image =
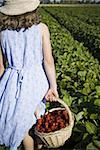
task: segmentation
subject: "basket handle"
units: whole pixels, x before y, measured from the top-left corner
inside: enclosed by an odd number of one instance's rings
[[[59,98],[57,98],[57,102],[58,102],[64,106],[67,111],[69,115],[69,123],[72,128],[74,124],[74,116],[72,116],[72,114],[68,106],[64,101]]]

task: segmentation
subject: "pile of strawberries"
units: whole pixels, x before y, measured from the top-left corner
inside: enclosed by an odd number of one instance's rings
[[[51,112],[49,112],[37,120],[36,127],[36,129],[40,132],[47,133],[56,131],[61,129],[64,128],[69,125],[69,118],[68,114],[66,110],[55,110]]]

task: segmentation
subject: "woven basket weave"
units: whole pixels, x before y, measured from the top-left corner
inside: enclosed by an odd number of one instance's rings
[[[36,128],[35,129],[35,134],[40,137],[40,138],[48,148],[56,148],[64,145],[65,141],[70,138],[72,131],[73,126],[74,124],[74,120],[71,112],[69,108],[66,104],[65,102],[58,98],[57,101],[65,107],[66,111],[68,112],[69,120],[69,125],[66,126],[66,127],[56,131],[48,133],[38,132]],[[49,110],[49,112],[51,112],[55,110],[58,110],[65,109],[61,107],[57,108],[54,108]],[[47,111],[46,115],[48,113]]]

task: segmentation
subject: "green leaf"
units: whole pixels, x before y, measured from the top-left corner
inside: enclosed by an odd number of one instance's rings
[[[91,91],[90,87],[88,86],[84,88],[83,87],[82,93],[86,95],[88,95]]]
[[[66,94],[67,95],[64,95],[63,99],[65,103],[69,106],[71,106],[72,102],[72,101],[71,97]]]
[[[89,118],[94,120],[98,118],[98,114],[92,114],[89,116],[91,117]]]
[[[86,148],[86,150],[99,150],[92,142],[88,144]]]
[[[100,106],[100,99],[96,99],[94,102],[95,105]]]
[[[96,93],[99,97],[100,95],[100,86],[96,86],[95,89],[96,89]]]
[[[84,71],[79,71],[78,74],[80,76],[86,76],[86,73],[88,72]]]
[[[88,133],[84,133],[83,138],[84,141],[89,134]]]
[[[95,134],[97,130],[97,127],[92,123],[88,121],[86,123],[86,130],[91,134]]]
[[[75,88],[77,88],[78,84],[79,83],[75,82],[74,83]]]
[[[100,141],[96,140],[93,140],[94,145],[100,149]]]
[[[71,81],[71,77],[67,76],[65,76],[65,78],[67,81]]]
[[[83,111],[79,112],[76,116],[75,115],[77,122],[81,119],[83,118],[83,116],[84,112]]]

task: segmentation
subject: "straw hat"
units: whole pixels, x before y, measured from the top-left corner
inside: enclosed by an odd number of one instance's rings
[[[4,5],[0,7],[0,12],[7,15],[20,15],[25,13],[30,12],[36,9],[40,3],[40,1],[38,0],[5,0],[3,4]]]

